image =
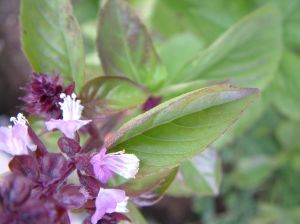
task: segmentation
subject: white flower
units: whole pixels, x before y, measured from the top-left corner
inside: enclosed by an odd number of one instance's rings
[[[10,121],[13,122],[13,126],[4,127],[0,127],[0,150],[8,153],[12,155],[15,155],[28,154],[28,149],[34,151],[36,148],[36,146],[32,141],[28,133],[28,125],[27,127],[28,122],[22,113],[19,113],[16,118],[14,117],[11,118]]]
[[[75,136],[76,131],[77,131],[83,126],[92,121],[90,120],[80,120],[81,115],[84,107],[80,104],[80,100],[76,100],[76,95],[73,93],[70,97],[70,95],[66,96],[63,92],[60,97],[64,100],[61,104],[60,102],[60,107],[63,113],[63,119],[50,119],[52,120],[46,122],[46,127],[48,131],[54,130],[55,129],[59,129],[66,137],[70,138],[74,138]]]

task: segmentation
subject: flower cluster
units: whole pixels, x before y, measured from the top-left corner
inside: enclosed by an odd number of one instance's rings
[[[27,88],[27,94],[23,99],[26,103],[27,111],[47,118],[45,125],[47,132],[59,131],[63,134],[57,141],[58,149],[56,153],[50,152],[42,141],[42,137],[36,134],[23,114],[18,114],[16,118],[11,118],[12,126],[6,127],[0,127],[0,150],[13,156],[8,165],[11,172],[0,179],[0,223],[36,223],[63,224],[70,223],[69,213],[75,209],[85,211],[86,217],[84,223],[98,224],[103,223],[112,224],[122,220],[129,220],[124,213],[128,212],[127,205],[128,198],[125,191],[121,189],[111,188],[108,183],[116,174],[126,179],[134,178],[139,168],[139,160],[134,154],[126,154],[124,150],[119,152],[109,153],[109,149],[99,146],[93,150],[86,150],[80,143],[80,129],[94,121],[80,118],[84,109],[74,92],[74,84],[64,89],[59,75],[51,78],[44,74],[38,75],[34,73],[32,82]],[[77,175],[77,180],[70,181],[70,176],[74,171]]]

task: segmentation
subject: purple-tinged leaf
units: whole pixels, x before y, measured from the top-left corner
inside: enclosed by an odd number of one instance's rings
[[[96,178],[92,176],[84,175],[79,171],[78,170],[78,175],[80,183],[84,186],[85,190],[89,193],[91,197],[96,198],[98,194],[99,190],[101,186],[101,184]]]
[[[29,155],[22,155],[18,156],[14,156],[12,160],[9,163],[9,167],[11,171],[12,172],[17,175],[21,175],[25,176],[30,179],[34,181],[37,181],[39,177],[39,170],[38,165],[34,157]]]
[[[119,76],[125,76],[136,82],[146,86],[151,90],[155,90],[162,86],[166,79],[166,70],[162,65],[153,46],[151,38],[146,28],[129,6],[127,2],[123,0],[110,0],[106,2],[101,10],[99,21],[97,41],[98,52],[106,75]]]
[[[67,154],[67,155],[71,157],[73,156],[80,151],[81,148],[78,142],[73,139],[72,139],[65,137],[61,137],[58,141],[58,145],[62,152]]]
[[[31,190],[31,184],[30,180],[21,176],[11,175],[5,177],[1,180],[0,185],[0,206],[1,208],[1,203],[5,208],[6,209],[15,210],[20,206],[29,198]]]
[[[39,155],[43,155],[47,153],[48,153],[47,149],[45,145],[43,143],[35,133],[31,127],[28,127],[28,133],[33,142],[37,147],[36,151],[35,153]]]
[[[70,169],[72,169],[71,165],[66,159],[64,156],[58,153],[49,153],[41,158],[39,161],[40,170],[41,174],[40,178],[42,182],[50,184],[60,180],[62,180],[66,178],[68,173],[70,173]]]
[[[59,203],[62,206],[69,209],[78,209],[83,206],[87,199],[87,198],[84,191],[83,191],[82,187],[73,185],[65,185],[63,186],[62,186],[54,196],[54,197]]]

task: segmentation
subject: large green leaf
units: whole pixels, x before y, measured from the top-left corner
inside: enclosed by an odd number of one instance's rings
[[[34,71],[39,72],[45,72],[51,74],[60,73],[65,80],[70,82],[75,80],[77,89],[83,84],[84,74],[84,56],[83,43],[78,23],[72,13],[72,8],[69,0],[26,0],[21,2],[21,22],[22,40],[23,48],[28,59],[32,66]]]
[[[165,80],[166,76],[166,69],[162,66],[153,46],[152,41],[145,27],[124,0],[109,0],[104,4],[99,18],[97,42],[98,52],[106,75],[121,76],[127,77],[136,82],[147,86],[150,90],[154,90],[160,87]]]
[[[106,141],[105,146],[117,150],[124,149],[129,153],[133,153],[137,155],[141,161],[141,165],[139,173],[140,177],[157,171],[164,168],[170,168],[178,166],[179,164],[201,152],[210,144],[222,135],[239,117],[241,113],[257,95],[257,89],[243,89],[232,87],[229,85],[225,84],[210,87],[194,91],[175,98],[164,103],[143,114],[140,115],[126,123],[113,135]]]
[[[273,77],[275,71],[276,71],[281,52],[281,30],[280,15],[274,7],[270,6],[266,6],[249,15],[233,26],[209,47],[205,50],[201,52],[191,60],[177,73],[169,80],[169,84],[174,83],[186,82],[199,79],[204,80],[227,80],[234,84],[246,87],[263,87],[267,85]]]
[[[300,96],[299,92],[300,86],[300,57],[294,53],[289,51],[285,51],[283,55],[282,61],[280,67],[279,73],[276,77],[275,82],[276,94],[274,98],[275,99],[275,103],[280,111],[287,116],[291,118],[296,120],[300,120]]]

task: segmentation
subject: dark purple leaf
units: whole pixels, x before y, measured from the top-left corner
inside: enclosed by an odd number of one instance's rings
[[[70,172],[70,166],[71,164],[66,160],[64,156],[58,153],[50,153],[45,155],[39,160],[40,172],[41,170],[40,177],[41,181],[45,183],[47,182],[49,184],[53,183],[59,180],[63,180],[65,178],[67,173]]]
[[[99,190],[101,186],[100,182],[95,178],[96,177],[81,174],[80,170],[79,172],[78,170],[78,175],[80,183],[85,187],[85,191],[86,189],[90,195],[95,198],[98,194]]]
[[[28,177],[30,179],[35,181],[38,180],[39,176],[39,172],[38,165],[34,157],[33,157],[29,155],[21,155],[17,156],[12,157],[14,158],[9,162],[9,167],[10,169],[14,174],[21,175]]]
[[[87,196],[83,190],[82,187],[73,185],[63,185],[65,186],[61,187],[55,195],[54,198],[64,207],[70,209],[78,209],[82,207],[86,201],[87,200]]]
[[[20,206],[29,198],[31,190],[31,184],[30,180],[21,176],[12,175],[4,177],[5,179],[1,182],[0,189],[0,196],[1,200],[0,204],[2,204],[3,205],[5,209],[15,210],[16,208]]]
[[[33,142],[37,147],[36,151],[35,152],[36,155],[38,156],[46,154],[48,152],[46,147],[45,146],[39,138],[35,133],[31,127],[29,125],[28,129],[28,133],[30,137]]]
[[[72,139],[65,137],[61,137],[58,141],[58,145],[62,152],[66,153],[69,157],[73,156],[80,151],[81,148],[78,142],[73,139]]]

